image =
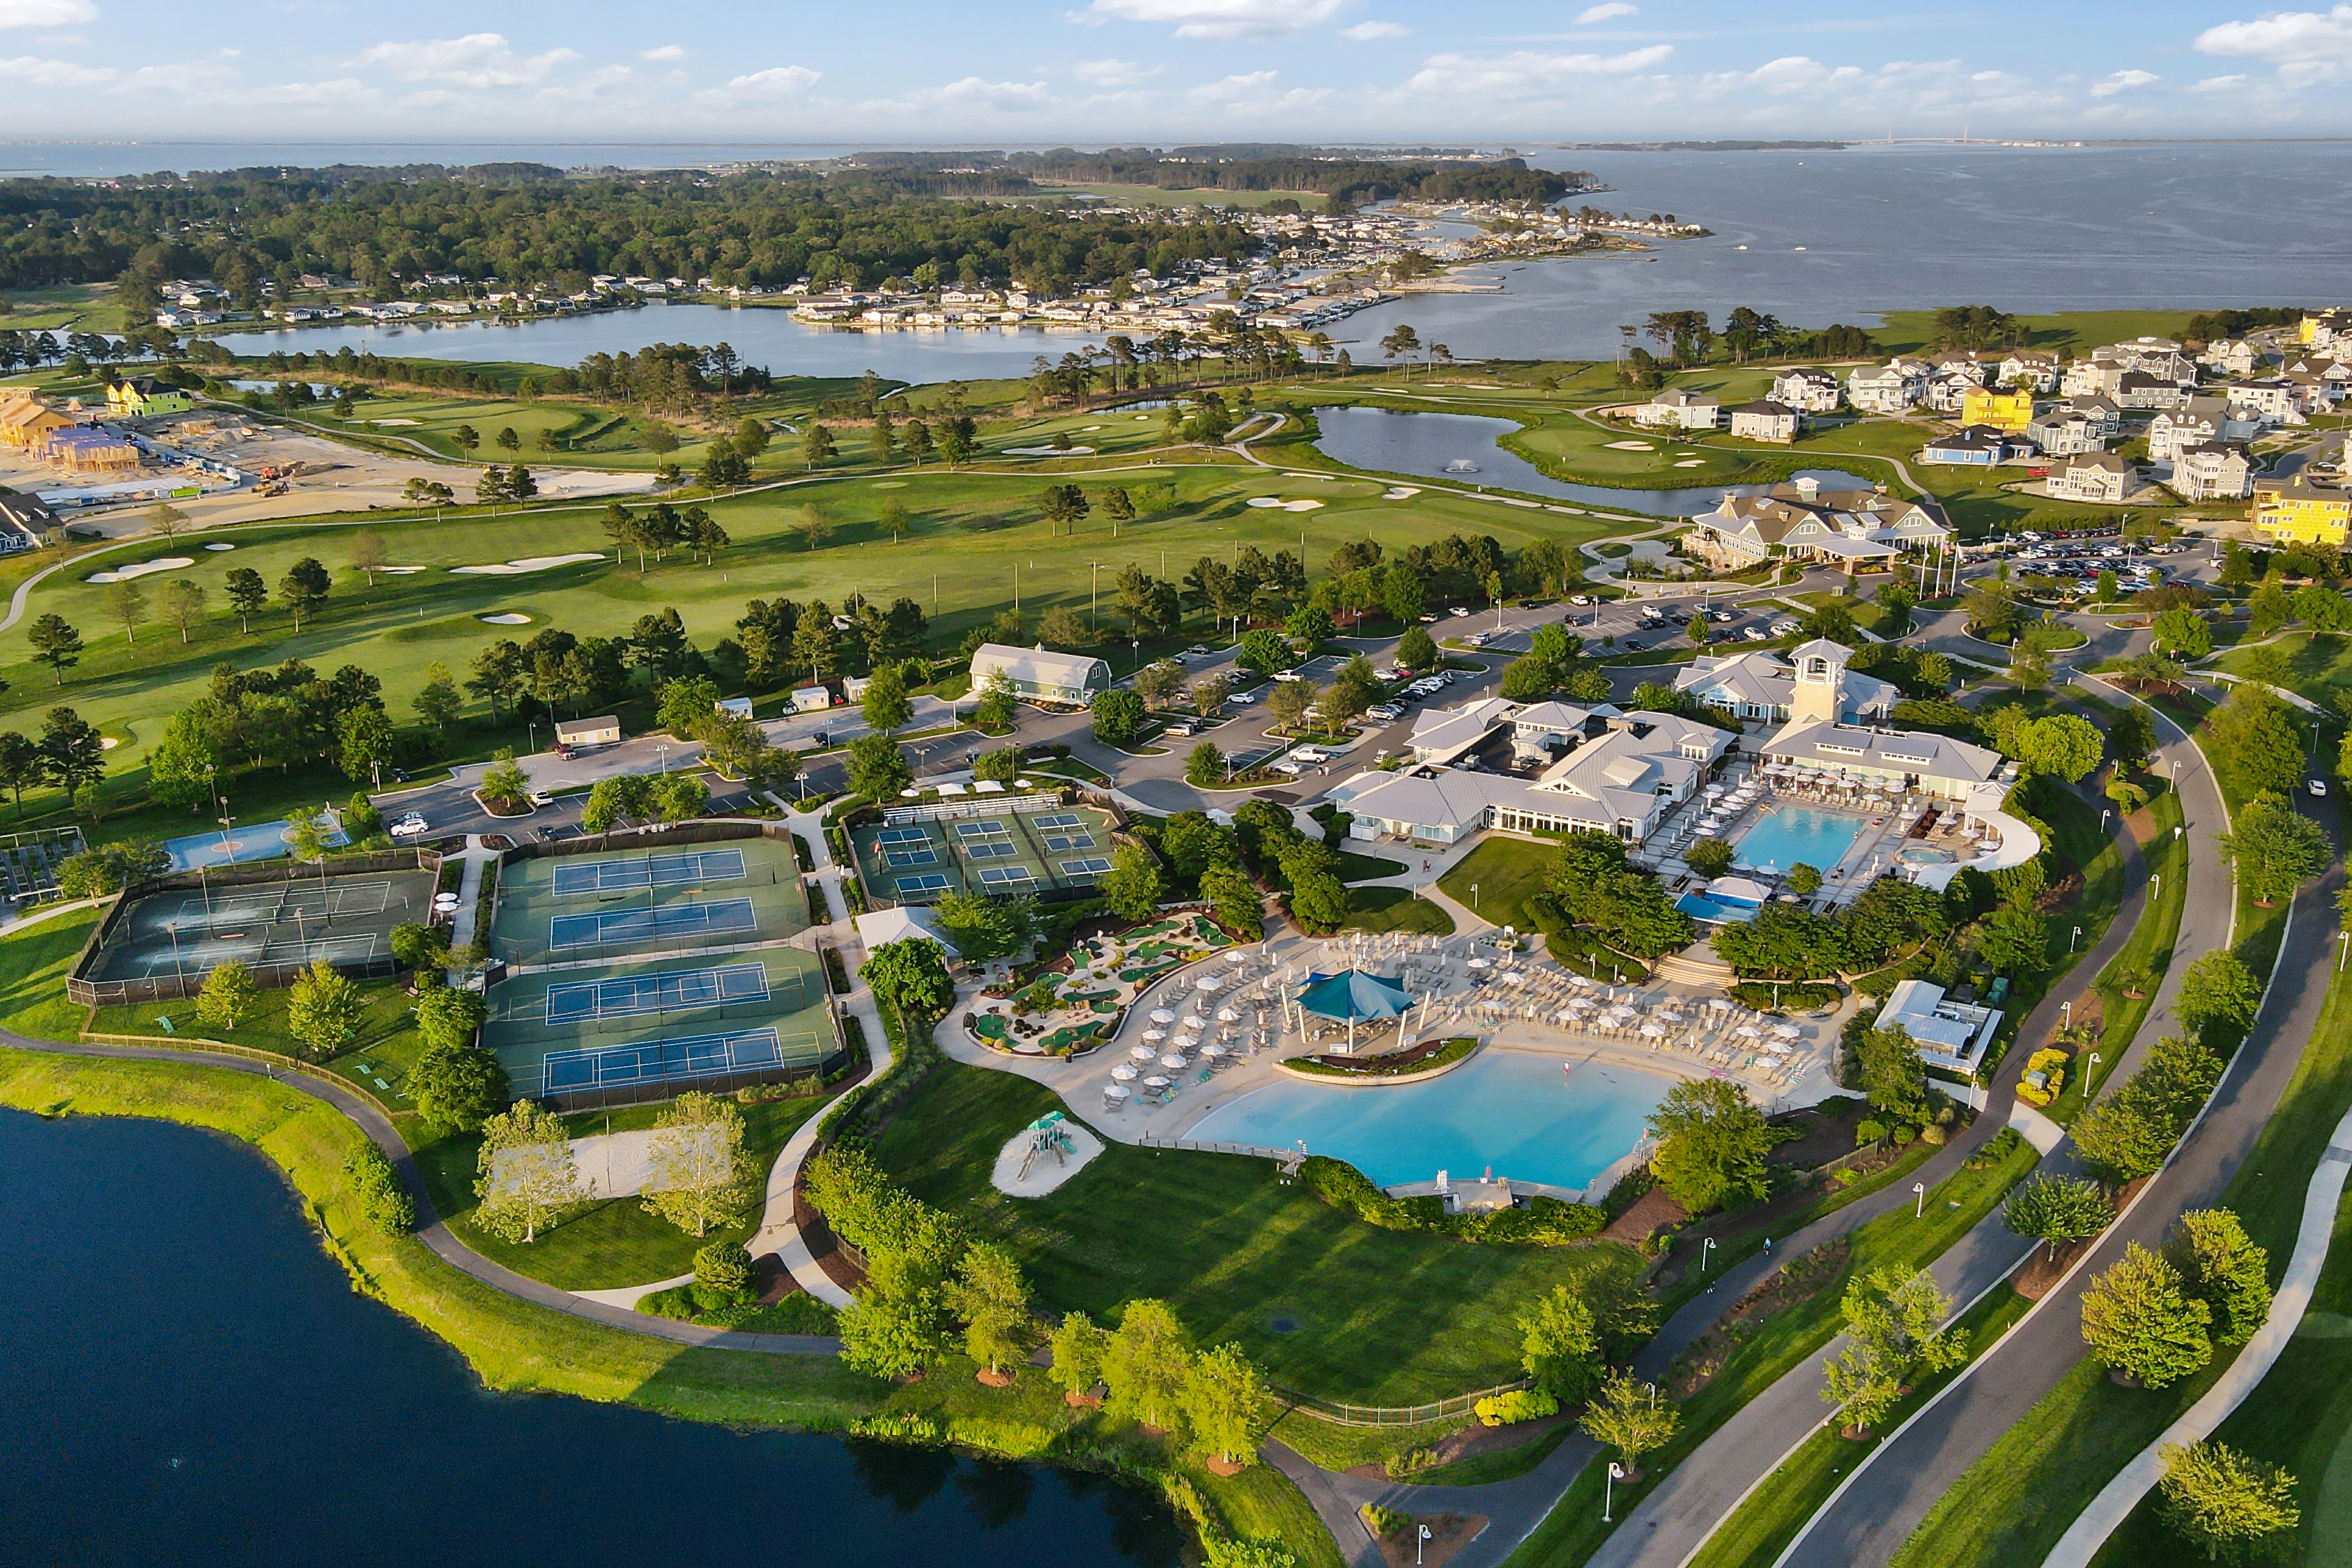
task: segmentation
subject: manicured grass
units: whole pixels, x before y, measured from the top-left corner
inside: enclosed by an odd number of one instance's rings
[[[2282,634],[2266,645],[2286,657],[2285,685],[2297,694],[2335,711],[2336,699],[2352,689],[2352,637],[2337,634],[2296,631]],[[2217,661],[2220,668],[2240,676],[2249,675],[2258,649],[2234,648],[2221,654]]]
[[[1771,1477],[1717,1528],[1691,1560],[1692,1568],[1769,1568],[1848,1473],[1891,1433],[1958,1374],[1958,1368],[1922,1380],[1865,1438],[1843,1437],[1835,1422],[1826,1422],[1772,1473]],[[1946,1331],[1969,1342],[1971,1360],[1981,1354],[2029,1309],[2030,1303],[2006,1287],[1999,1288],[1959,1317]]]
[[[1449,896],[1496,923],[1512,923],[1523,930],[1534,930],[1535,922],[1520,912],[1525,899],[1544,889],[1544,876],[1557,851],[1551,845],[1496,835],[1487,837],[1439,879],[1438,886]]]
[[[62,1041],[77,1040],[89,1010],[66,999],[63,989],[65,978],[90,932],[106,912],[102,908],[57,915],[0,939],[0,1028],[31,1038]]]
[[[587,1205],[528,1245],[505,1241],[473,1223],[480,1138],[456,1133],[419,1146],[415,1156],[432,1194],[435,1207],[469,1247],[520,1273],[567,1289],[618,1289],[668,1279],[692,1271],[694,1251],[716,1239],[744,1241],[757,1229],[762,1204],[755,1197],[742,1224],[698,1237],[650,1213],[635,1196],[605,1199]],[[814,1097],[738,1106],[745,1122],[747,1152],[763,1193],[765,1175],[784,1142],[826,1099]],[[652,1127],[661,1107],[646,1106],[610,1111],[609,1129],[618,1132]],[[581,1138],[607,1131],[607,1112],[582,1112],[565,1118],[571,1135]]]
[[[987,1178],[997,1152],[1022,1126],[1061,1103],[1049,1090],[1012,1075],[948,1064],[937,1069],[877,1141],[881,1162],[920,1197],[950,1209],[976,1234],[1007,1245],[1035,1284],[1040,1308],[1114,1316],[1121,1302],[1148,1296],[1168,1300],[1200,1343],[1235,1340],[1277,1381],[1327,1397],[1396,1405],[1490,1385],[1517,1376],[1520,1335],[1513,1320],[1555,1284],[1571,1283],[1603,1259],[1601,1247],[1496,1247],[1370,1227],[1330,1207],[1303,1186],[1282,1183],[1269,1161],[1115,1144],[1058,1191],[1037,1200],[1013,1200],[995,1192]]]
[[[1339,929],[1372,932],[1399,931],[1441,935],[1451,934],[1456,927],[1451,915],[1433,901],[1416,897],[1410,888],[1391,887],[1360,887],[1349,889],[1348,919]]]
[[[2166,787],[2147,805],[2157,834],[2141,850],[2156,883],[2126,944],[2095,983],[2102,1003],[2103,1030],[2099,1065],[2089,1071],[2078,1072],[2046,1113],[2063,1124],[2071,1121],[2117,1066],[2153,1005],[2158,984],[2168,968],[2186,902],[2188,856],[2185,839],[2176,837],[2173,830],[2184,823],[2179,798]],[[2137,970],[2148,976],[2138,998],[2126,995],[2117,977]],[[2077,1058],[2082,1067],[2088,1068],[2085,1052]]]
[[[1825,1345],[1842,1327],[1842,1296],[1848,1279],[1883,1266],[1914,1268],[1926,1265],[1973,1227],[2039,1160],[2030,1145],[2021,1145],[2004,1160],[1980,1169],[1960,1171],[1927,1194],[1922,1218],[1897,1210],[1853,1231],[1843,1267],[1813,1295],[1759,1322],[1737,1345],[1712,1380],[1682,1405],[1683,1426],[1672,1444],[1644,1465],[1649,1477],[1641,1487],[1616,1489],[1624,1512],[1734,1413]],[[1601,1479],[1598,1463],[1589,1466],[1560,1503],[1508,1561],[1516,1568],[1573,1568],[1586,1561],[1612,1531],[1599,1518]]]
[[[414,1109],[405,1093],[406,1077],[424,1049],[404,980],[358,982],[364,1006],[361,1021],[347,1047],[317,1065],[353,1082],[397,1113]],[[288,1031],[287,1019],[290,988],[261,990],[252,1013],[232,1032],[211,1028],[199,1018],[194,1000],[95,1008],[88,1027],[92,1034],[150,1037],[161,1042],[189,1037],[215,1039],[307,1061],[314,1060],[308,1047]]]
[[[1343,850],[1339,855],[1339,872],[1343,881],[1351,883],[1393,876],[1406,870],[1405,862]]]
[[[1339,541],[1372,535],[1392,551],[1458,531],[1493,533],[1512,549],[1540,533],[1573,545],[1608,525],[1432,495],[1406,508],[1380,500],[1373,482],[1286,480],[1261,471],[1174,463],[1119,474],[1117,483],[1172,483],[1175,504],[1111,529],[1099,506],[1076,540],[1041,520],[1045,476],[929,469],[884,478],[833,477],[707,503],[735,542],[712,565],[677,552],[641,574],[636,560],[600,559],[511,578],[452,575],[449,566],[606,550],[599,503],[505,511],[493,525],[477,515],[351,518],[313,524],[270,522],[220,531],[233,552],[202,555],[183,574],[208,591],[210,613],[183,643],[176,628],[146,624],[130,642],[88,575],[101,567],[163,553],[148,542],[93,552],[34,590],[23,624],[0,636],[0,727],[35,733],[47,708],[63,702],[123,742],[110,755],[110,808],[124,812],[143,794],[140,764],[171,715],[207,689],[215,664],[248,668],[299,658],[323,674],[354,663],[382,679],[395,721],[415,723],[409,701],[436,660],[463,680],[475,656],[492,642],[556,626],[580,636],[625,637],[640,616],[674,605],[700,647],[731,635],[747,598],[780,595],[838,605],[854,590],[883,603],[906,595],[933,616],[932,646],[945,647],[1010,603],[1017,567],[1023,608],[1034,616],[1057,605],[1086,613],[1093,562],[1113,574],[1129,564],[1179,577],[1202,555],[1245,545],[1297,551],[1303,532],[1315,568]],[[282,609],[265,609],[247,635],[228,609],[225,573],[248,567],[273,584],[305,556],[328,564],[336,581],[326,608],[295,635]],[[27,658],[26,627],[52,611],[81,629],[88,649],[62,684]],[[427,569],[368,584],[349,563],[352,535],[364,528],[381,537],[392,563]],[[269,770],[238,774],[228,792],[241,819],[276,787]],[[1312,494],[1327,501],[1319,511],[1297,515],[1244,504],[1266,493]],[[878,520],[888,500],[903,501],[913,522],[897,543]],[[814,507],[833,530],[816,550],[798,524],[803,508]],[[528,628],[488,626],[479,616],[515,610],[536,617]],[[320,769],[310,787],[346,797],[352,782]],[[35,821],[58,806],[54,790],[27,796]]]

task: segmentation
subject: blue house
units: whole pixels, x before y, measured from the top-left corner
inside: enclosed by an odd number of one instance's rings
[[[2031,445],[1989,426],[1968,426],[1955,434],[1933,438],[1921,449],[1920,459],[1923,463],[1991,468],[2031,453]]]

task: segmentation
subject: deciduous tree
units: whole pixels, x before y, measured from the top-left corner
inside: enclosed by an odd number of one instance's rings
[[[699,1090],[683,1093],[658,1115],[646,1153],[647,1171],[643,1190],[644,1209],[700,1237],[713,1226],[730,1226],[740,1223],[754,1197],[755,1173],[745,1157],[743,1119],[732,1104]]]
[[[2098,1183],[2087,1179],[2039,1173],[2020,1184],[2010,1195],[2003,1208],[2003,1223],[2011,1233],[2046,1242],[2053,1260],[2060,1246],[2080,1241],[2101,1232],[2113,1215],[2112,1207]]]
[[[476,1185],[478,1201],[473,1222],[512,1243],[534,1243],[538,1229],[553,1225],[585,1203],[590,1195],[582,1184],[565,1127],[558,1116],[527,1098],[483,1122]]]
[[[2082,1299],[2082,1333],[2094,1360],[2151,1388],[2162,1387],[2200,1369],[2211,1358],[2209,1304],[2187,1295],[2179,1272],[2161,1257],[2135,1242],[2128,1245],[2122,1258],[2095,1282]]]
[[[2255,1561],[2278,1554],[2265,1549],[2296,1530],[2300,1523],[2295,1475],[2281,1467],[2243,1454],[2218,1442],[2205,1441],[2184,1446],[2167,1444],[2159,1452],[2166,1469],[2159,1483],[2159,1516],[2214,1561]]]

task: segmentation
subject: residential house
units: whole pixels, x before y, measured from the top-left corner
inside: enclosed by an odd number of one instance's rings
[[[992,675],[1003,675],[1016,696],[1028,700],[1079,706],[1088,706],[1095,696],[1111,688],[1112,673],[1108,663],[1097,657],[1050,652],[1041,646],[1031,649],[984,642],[971,655],[970,670],[972,691],[982,691]]]
[[[1801,426],[1803,416],[1797,410],[1768,398],[1738,406],[1732,410],[1729,431],[1732,437],[1780,443],[1792,443]]]
[[[1975,385],[1987,385],[1997,380],[1999,354],[1990,351],[1970,349],[1939,353],[1927,356],[1932,374],[1955,376]]]
[[[2179,407],[2191,395],[2193,381],[2188,384],[2145,371],[2126,370],[2119,376],[2113,395],[2121,407],[2126,409],[2158,410]]]
[[[2058,356],[2051,353],[2022,349],[2010,351],[2001,358],[1994,380],[2000,385],[2014,386],[2030,380],[2032,391],[2045,394],[2056,388],[2059,378]]]
[[[1923,398],[1929,372],[1924,362],[1897,358],[1882,366],[1858,369],[1850,374],[1846,382],[1846,399],[1854,408],[1869,413],[1898,416],[1919,405]]]
[[[2147,426],[2148,455],[2153,461],[2171,460],[2180,450],[2212,440],[2245,440],[2262,429],[2262,421],[2250,411],[2234,409],[2221,396],[2200,396],[2189,399],[2180,409],[2160,411]]]
[[[141,417],[187,411],[192,405],[184,390],[150,376],[133,376],[108,382],[105,391],[110,415],[116,417]]]
[[[1963,425],[1987,426],[2009,434],[2021,434],[2032,421],[2035,402],[2031,392],[2006,392],[1980,387],[1969,389],[1963,399],[1960,414]]]
[[[2302,426],[2307,422],[2304,416],[2303,402],[2297,384],[2281,377],[2231,383],[2221,390],[2232,411],[2246,410],[2260,415],[2268,426]]]
[[[2105,441],[2095,419],[2063,404],[2040,413],[2027,427],[2024,435],[2042,454],[2056,457],[2104,450]]]
[[[1647,403],[1634,409],[1634,422],[1648,428],[1666,427],[1691,430],[1711,430],[1718,427],[1720,401],[1711,394],[1670,387]]]
[[[2060,391],[2070,398],[2095,395],[2116,397],[2124,371],[2122,367],[2085,359],[2076,361],[2067,366],[2060,383]]]
[[[2045,484],[2050,498],[2111,504],[2122,502],[2137,487],[2137,468],[2114,454],[2102,452],[2074,455],[2053,467]]]
[[[2334,307],[2306,313],[2298,322],[2297,342],[2306,347],[2324,348],[2352,335],[2352,308]]]
[[[613,715],[602,715],[559,721],[554,728],[558,745],[572,748],[596,747],[619,743],[624,736],[619,718]]]
[[[2120,433],[2122,422],[2120,405],[2111,397],[2103,394],[2093,393],[2071,396],[2062,407],[2069,414],[2085,417],[2101,441],[2113,439]]]
[[[2252,493],[2252,468],[2242,442],[2211,441],[2182,448],[2175,454],[2168,487],[2185,500],[2243,500]]]
[[[2032,454],[2032,447],[2029,441],[1987,425],[1969,425],[1957,432],[1933,437],[1921,448],[1920,460],[1928,464],[1991,468]]]
[[[38,450],[52,431],[73,425],[73,419],[27,394],[16,393],[0,402],[0,446],[21,450]]]
[[[60,526],[60,521],[51,509],[36,496],[0,489],[0,552],[14,552],[37,547]]]
[[[1982,384],[1958,370],[1939,370],[1929,377],[1923,397],[1923,405],[1932,411],[1948,415],[1960,413],[1969,396],[1982,391]]]
[[[1699,655],[1675,677],[1675,689],[1733,718],[1784,722],[1791,717],[1795,686],[1795,667],[1774,651],[1752,650],[1720,656]],[[1851,724],[1885,721],[1901,692],[1893,684],[1848,671],[1843,684],[1839,720]]]
[[[126,437],[96,426],[73,426],[51,430],[38,453],[42,459],[69,477],[110,479],[137,472],[142,457],[137,447]]]
[[[1801,367],[1783,371],[1774,377],[1769,395],[1770,400],[1803,413],[1832,413],[1838,408],[1840,401],[1839,384],[1834,376],[1818,369]]]
[[[2182,353],[2182,345],[2176,341],[2144,335],[2137,339],[2095,348],[2092,356],[2094,362],[2116,365],[2126,371],[2141,371],[2170,382],[2195,382],[2197,374],[2195,363]]]
[[[2352,494],[2336,487],[2321,485],[2300,474],[2285,477],[2256,477],[2252,482],[2253,527],[2278,543],[2315,542],[2341,549],[2352,531]]]
[[[2251,376],[2264,357],[2249,340],[2225,338],[2210,343],[2197,356],[2199,363],[2224,376]]]

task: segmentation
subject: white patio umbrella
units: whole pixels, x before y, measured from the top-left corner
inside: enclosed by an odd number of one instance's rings
[[[1711,1010],[1719,1011],[1730,1011],[1734,1005],[1729,999],[1722,997],[1716,997],[1708,1000],[1706,1005]]]
[[[1188,1064],[1187,1058],[1183,1056],[1171,1053],[1160,1058],[1160,1066],[1171,1071],[1182,1070]]]
[[[1111,1079],[1120,1082],[1132,1082],[1138,1076],[1138,1068],[1124,1062],[1112,1067]]]
[[[1468,960],[1467,965],[1471,970],[1483,971],[1487,970],[1493,967],[1492,961],[1483,957],[1474,957]]]
[[[1105,1087],[1104,1095],[1107,1101],[1122,1102],[1131,1098],[1133,1092],[1125,1083],[1114,1083]]]
[[[1240,1015],[1233,1008],[1229,1006],[1219,1010],[1215,1016],[1217,1021],[1225,1024],[1239,1022]]]
[[[1736,1027],[1733,1032],[1739,1037],[1746,1039],[1758,1039],[1762,1037],[1762,1032],[1754,1026],[1743,1024]]]
[[[1212,973],[1199,974],[1195,981],[1196,990],[1205,993],[1214,993],[1223,983],[1223,977]]]
[[[1171,1011],[1165,1008],[1159,1008],[1150,1012],[1150,1018],[1152,1023],[1164,1026],[1176,1022],[1177,1015]]]
[[[1212,1043],[1202,1047],[1202,1053],[1204,1058],[1222,1058],[1228,1054],[1226,1047],[1219,1044]]]
[[[1148,1089],[1160,1089],[1169,1088],[1171,1081],[1167,1078],[1157,1074],[1142,1079],[1142,1086]]]
[[[1773,1034],[1783,1040],[1794,1040],[1801,1037],[1801,1031],[1793,1026],[1783,1024],[1773,1026]]]
[[[1140,1037],[1145,1043],[1157,1044],[1167,1038],[1166,1031],[1157,1028],[1144,1030]]]
[[[1205,1027],[1205,1020],[1198,1015],[1189,1014],[1181,1020],[1181,1027],[1187,1030],[1196,1030]]]
[[[1179,1052],[1189,1051],[1199,1044],[1198,1036],[1191,1034],[1181,1034],[1177,1036],[1170,1048]]]
[[[1140,1062],[1149,1062],[1154,1059],[1159,1053],[1150,1046],[1139,1044],[1130,1047],[1129,1054],[1134,1060]]]
[[[1523,985],[1528,983],[1528,975],[1525,970],[1515,969],[1503,972],[1502,977],[1507,983],[1517,985]]]
[[[1650,1038],[1663,1038],[1668,1031],[1661,1025],[1654,1022],[1646,1022],[1640,1026],[1639,1032],[1643,1037]]]
[[[1225,954],[1225,960],[1230,963],[1237,965],[1245,964],[1248,961],[1249,954],[1245,952],[1239,950],[1232,950]]]

